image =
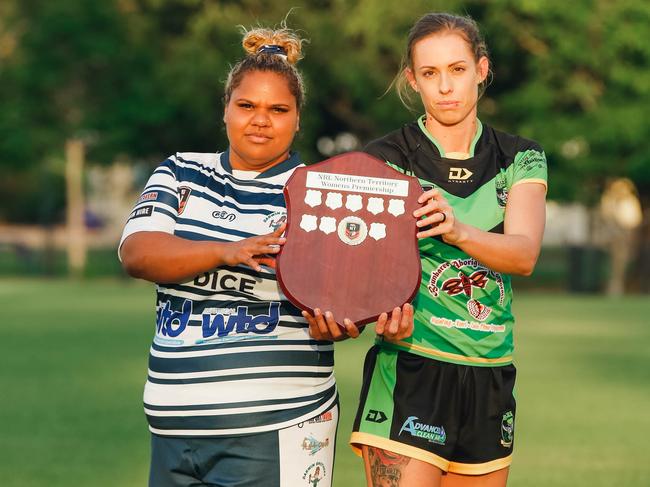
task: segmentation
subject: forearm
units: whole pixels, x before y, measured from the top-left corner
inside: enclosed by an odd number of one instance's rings
[[[130,276],[154,282],[163,283],[185,282],[197,275],[225,264],[223,260],[223,243],[207,241],[191,241],[162,232],[138,232],[131,235],[124,241],[120,252],[123,267]]]
[[[483,231],[473,226],[458,222],[460,238],[455,242],[456,246],[492,270],[503,273],[529,276],[533,272],[540,250],[539,244],[531,238],[525,235],[509,234],[500,234]]]

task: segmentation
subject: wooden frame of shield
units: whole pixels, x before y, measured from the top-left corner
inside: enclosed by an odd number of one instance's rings
[[[418,230],[413,211],[421,206],[417,201],[422,189],[417,179],[399,172],[378,159],[361,152],[350,152],[295,170],[284,188],[287,210],[286,242],[277,257],[277,276],[279,285],[288,299],[299,308],[313,314],[315,308],[331,312],[340,326],[346,317],[359,326],[376,321],[381,312],[389,312],[413,299],[419,287],[421,278],[421,264],[416,234]]]

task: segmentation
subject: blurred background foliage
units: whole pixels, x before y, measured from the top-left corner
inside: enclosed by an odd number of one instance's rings
[[[635,183],[645,219],[640,231],[644,256],[650,252],[650,123],[647,116],[650,99],[650,1],[577,0],[570,2],[555,0],[456,0],[387,2],[383,0],[243,1],[189,0],[1,0],[0,5],[0,163],[0,222],[51,224],[64,220],[63,150],[66,139],[80,138],[86,142],[89,163],[108,165],[118,161],[153,165],[175,151],[221,151],[227,143],[221,120],[223,83],[230,65],[242,56],[240,26],[277,25],[284,19],[308,39],[300,65],[309,91],[296,146],[308,162],[325,158],[317,149],[318,138],[351,132],[363,143],[415,118],[387,88],[398,69],[409,28],[420,15],[432,10],[469,14],[479,22],[492,55],[494,77],[479,105],[482,121],[539,141],[547,152],[550,166],[549,199],[579,202],[594,206],[611,177],[627,177]]]

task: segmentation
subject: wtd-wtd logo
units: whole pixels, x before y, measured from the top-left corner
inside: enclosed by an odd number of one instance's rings
[[[444,446],[446,439],[446,435],[444,427],[424,424],[417,421],[419,418],[415,416],[409,416],[406,420],[400,430],[399,435],[403,432],[406,431],[413,436],[426,439],[430,442],[436,443]]]

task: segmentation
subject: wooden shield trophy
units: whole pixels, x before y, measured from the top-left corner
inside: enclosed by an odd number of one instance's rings
[[[313,314],[315,308],[331,312],[340,326],[346,317],[359,326],[375,321],[379,315],[412,300],[418,289],[421,277],[421,268],[417,238],[416,220],[412,212],[420,206],[416,200],[423,191],[416,178],[405,175],[391,168],[382,161],[362,152],[350,152],[309,166],[296,169],[284,188],[287,207],[286,242],[277,258],[277,276],[280,287],[289,300],[298,307]]]

